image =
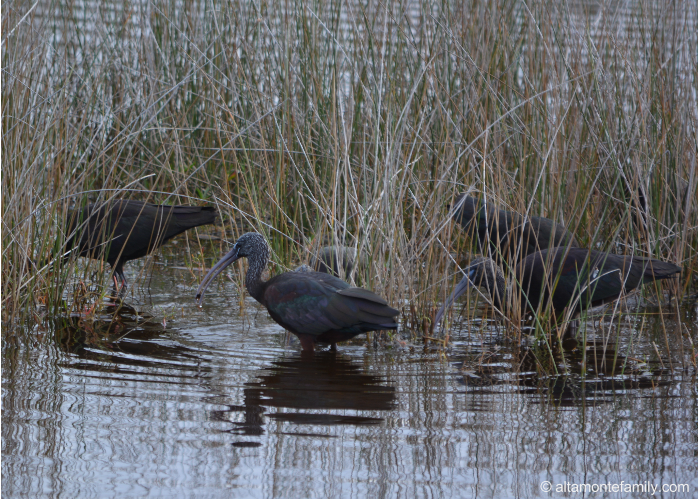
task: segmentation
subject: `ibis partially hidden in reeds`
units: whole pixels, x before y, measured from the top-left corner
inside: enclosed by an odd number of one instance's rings
[[[75,249],[79,256],[103,260],[111,264],[115,288],[117,285],[117,277],[121,281],[122,291],[127,287],[127,283],[123,270],[123,263],[146,255],[180,233],[195,227],[213,223],[218,213],[213,207],[157,205],[133,200],[112,200],[102,203],[91,204],[80,210],[73,211],[70,215],[67,229],[68,239],[66,243],[66,250]]]
[[[490,255],[499,262],[503,261],[511,264],[515,264],[529,254],[545,249],[564,246],[579,247],[578,243],[574,236],[564,227],[545,217],[531,216],[525,217],[517,213],[511,212],[496,208],[492,205],[465,194],[461,194],[455,199],[453,217],[463,228],[469,234],[477,234],[480,245],[480,252],[487,255],[490,250]]]
[[[247,258],[249,262],[245,280],[245,287],[252,297],[266,307],[272,319],[299,338],[303,350],[313,352],[315,343],[328,343],[334,351],[337,342],[347,340],[365,332],[398,328],[395,318],[400,312],[388,306],[386,301],[370,291],[355,287],[330,274],[312,271],[306,267],[300,271],[282,273],[266,281],[260,279],[269,259],[269,245],[260,233],[246,233],[239,238],[231,250],[206,275],[197,292],[197,301],[201,304],[204,293],[212,280],[230,264],[241,258]]]
[[[558,247],[533,253],[517,264],[515,274],[518,285],[516,290],[507,286],[502,270],[496,262],[486,257],[478,257],[464,270],[465,275],[455,288],[435,317],[435,325],[439,322],[448,307],[471,286],[479,287],[491,297],[493,305],[507,315],[509,305],[514,304],[518,293],[521,308],[536,312],[541,304],[544,308],[550,300],[552,310],[557,318],[561,318],[566,309],[573,309],[571,317],[587,309],[610,302],[646,283],[669,278],[680,272],[681,268],[674,264],[645,257],[616,255],[587,249]]]
[[[310,266],[313,270],[334,275],[340,277],[340,268],[344,273],[345,278],[350,276],[356,268],[358,261],[364,261],[364,258],[357,258],[357,252],[355,248],[344,246],[326,246],[321,248],[318,252],[311,257]]]

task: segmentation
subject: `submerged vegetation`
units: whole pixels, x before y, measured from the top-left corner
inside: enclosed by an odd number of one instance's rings
[[[468,191],[513,211],[548,217],[570,229],[583,247],[653,257],[683,266],[682,278],[667,286],[676,297],[696,292],[697,241],[697,13],[694,4],[643,1],[619,10],[541,0],[525,3],[490,0],[405,6],[390,3],[289,1],[283,4],[219,2],[122,3],[92,13],[81,3],[45,1],[32,7],[15,1],[6,6],[2,22],[2,315],[5,323],[34,318],[38,305],[53,312],[75,301],[68,285],[76,275],[76,263],[40,265],[61,250],[65,217],[70,208],[115,197],[170,204],[216,204],[221,214],[227,240],[256,229],[269,239],[276,271],[294,266],[325,245],[347,245],[366,257],[368,264],[358,269],[356,281],[403,310],[403,325],[422,337],[438,305],[459,278],[453,266],[472,250],[471,239],[451,220],[447,207],[458,193]],[[85,277],[99,262],[86,263]]]

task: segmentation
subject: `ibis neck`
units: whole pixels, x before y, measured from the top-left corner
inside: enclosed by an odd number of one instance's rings
[[[510,290],[507,288],[504,275],[499,265],[493,261],[490,262],[492,266],[485,281],[480,283],[480,288],[491,297],[491,302],[493,306],[504,312],[503,305],[508,305],[508,295]]]
[[[265,255],[255,254],[249,257],[248,256],[249,265],[245,280],[245,286],[250,295],[259,302],[263,304],[263,298],[265,281],[262,281],[261,276],[268,263],[268,257]]]
[[[494,288],[491,292],[493,304],[497,309],[503,310],[502,303],[507,303],[506,294],[507,291],[504,277],[502,275],[498,274],[495,279],[495,284]]]

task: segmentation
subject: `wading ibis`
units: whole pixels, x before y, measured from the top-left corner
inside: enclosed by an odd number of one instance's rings
[[[544,308],[550,299],[555,316],[560,318],[566,307],[574,307],[575,313],[613,301],[643,284],[672,277],[682,269],[674,264],[654,259],[635,256],[625,256],[579,248],[558,247],[530,254],[516,266],[516,277],[521,286],[521,293],[517,290],[522,308],[536,311],[541,303]],[[457,285],[435,317],[435,325],[439,322],[448,307],[470,286],[476,286],[492,297],[492,305],[507,314],[507,305],[511,303],[513,290],[508,288],[502,270],[495,261],[486,257],[477,257],[464,271],[466,275]]]
[[[388,306],[386,301],[370,291],[355,287],[330,274],[313,271],[304,266],[297,271],[279,274],[266,281],[260,279],[269,259],[269,247],[264,237],[258,233],[245,233],[238,239],[231,250],[207,274],[198,289],[196,298],[200,306],[205,291],[214,278],[232,263],[241,258],[247,258],[249,262],[245,280],[245,287],[253,298],[266,307],[272,319],[299,338],[303,350],[313,352],[315,343],[328,343],[334,351],[337,342],[347,340],[362,333],[378,330],[397,329],[395,318],[400,312]]]
[[[217,212],[213,207],[157,205],[133,200],[112,200],[102,203],[91,204],[80,210],[75,210],[70,214],[67,232],[69,238],[66,244],[66,250],[76,249],[79,256],[108,261],[112,268],[115,288],[117,287],[117,277],[121,280],[122,291],[128,286],[123,271],[123,264],[127,261],[142,257],[164,244],[168,240],[189,229],[214,222]]]

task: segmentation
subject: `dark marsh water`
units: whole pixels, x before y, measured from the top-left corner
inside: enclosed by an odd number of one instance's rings
[[[489,319],[459,324],[452,331],[453,343],[446,352],[411,341],[407,332],[395,341],[370,343],[362,336],[332,352],[303,357],[295,337],[286,334],[246,293],[242,297],[245,313],[240,315],[240,296],[230,279],[218,278],[201,310],[193,301],[197,281],[189,271],[157,266],[149,285],[136,285],[120,311],[106,306],[94,321],[81,316],[48,318],[43,325],[4,336],[2,364],[2,491],[4,497],[540,497],[559,495],[542,491],[542,484],[625,484],[686,485],[686,492],[656,496],[697,497],[697,380],[691,347],[658,363],[652,342],[664,353],[662,331],[684,326],[697,331],[696,302],[683,306],[681,323],[672,314],[662,323],[650,314],[639,332],[637,315],[614,320],[623,341],[633,341],[633,355],[615,357],[603,349],[600,330],[591,336],[584,370],[582,348],[552,362],[569,364],[568,375],[545,375],[546,355],[510,340]],[[126,271],[137,281],[134,263]],[[598,494],[602,497],[626,497],[630,494]],[[16,339],[28,335],[30,345]]]

